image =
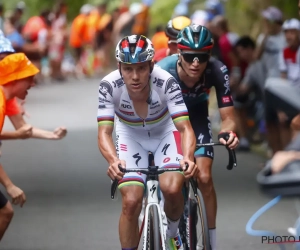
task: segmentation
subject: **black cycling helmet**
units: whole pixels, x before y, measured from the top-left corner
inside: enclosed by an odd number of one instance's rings
[[[165,32],[166,36],[172,39],[177,39],[177,36],[180,31],[181,30],[191,24],[191,19],[187,18],[189,17],[182,16],[178,16],[170,20],[169,21],[165,29]]]
[[[178,47],[179,49],[190,50],[200,50],[209,51],[213,48],[214,42],[212,35],[212,33],[205,27],[201,25],[196,24],[192,24],[180,31],[177,37],[177,41]]]

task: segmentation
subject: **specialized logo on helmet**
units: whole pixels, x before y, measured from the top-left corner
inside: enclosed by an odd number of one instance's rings
[[[194,23],[189,26],[193,32],[199,32],[200,31],[202,26]]]
[[[137,42],[137,35],[132,35],[128,37],[129,44],[130,43],[132,43],[133,44]]]

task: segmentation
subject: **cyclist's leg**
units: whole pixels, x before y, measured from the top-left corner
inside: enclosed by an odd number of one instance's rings
[[[216,245],[216,230],[217,200],[212,177],[212,166],[214,154],[214,150],[212,146],[208,146],[201,148],[195,152],[196,163],[200,171],[197,178],[198,187],[202,194],[204,200],[210,234],[211,247],[214,250]],[[212,142],[212,137],[211,124],[208,115],[207,107],[199,106],[197,110],[189,110],[191,123],[193,127],[197,141],[197,144],[206,143]],[[201,114],[199,118],[199,110],[201,110]]]
[[[162,174],[159,179],[160,183],[160,187],[163,194],[165,200],[164,204],[164,208],[166,215],[168,219],[168,226],[167,233],[168,237],[173,238],[177,237],[178,226],[180,218],[183,212],[184,202],[182,191],[182,187],[185,179],[182,173],[171,172]],[[180,168],[179,161],[182,157],[180,135],[179,131],[174,131],[166,136],[161,142],[158,147],[155,153],[154,158],[156,164],[162,168],[175,167]]]
[[[0,192],[0,241],[1,241],[12,219],[14,213],[13,210],[11,203],[7,200],[5,196]]]
[[[142,206],[142,201],[144,193],[144,188],[145,176],[137,173],[129,173],[124,175],[123,179],[119,183],[119,187],[122,197],[122,210],[119,223],[119,228],[120,240],[122,249],[136,249],[139,240],[138,219]],[[125,160],[127,169],[132,168],[142,168],[148,166],[148,152],[142,148],[140,144],[136,142],[133,138],[130,138],[123,134],[118,134],[116,141],[117,151],[119,159]]]

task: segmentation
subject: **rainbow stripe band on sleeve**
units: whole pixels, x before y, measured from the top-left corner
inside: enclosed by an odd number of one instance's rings
[[[182,111],[175,113],[171,114],[171,116],[173,120],[174,123],[179,122],[185,120],[189,120],[189,115],[187,110],[183,111]]]
[[[114,124],[114,116],[99,116],[97,117],[98,125],[98,126],[109,125],[113,126]]]

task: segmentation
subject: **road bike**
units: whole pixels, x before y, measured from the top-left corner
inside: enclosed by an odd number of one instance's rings
[[[201,191],[197,187],[197,182],[195,179],[191,179],[186,182],[183,188],[185,206],[184,207],[184,212],[179,225],[179,230],[183,245],[184,250],[211,250],[209,232],[205,207],[205,205]],[[228,153],[229,157],[229,161],[227,167],[228,170],[231,170],[238,165],[237,164],[235,152],[226,146]],[[196,149],[197,150],[202,147],[207,146],[225,146],[224,144],[217,142],[211,142],[213,143],[197,144]]]
[[[167,249],[165,244],[166,236],[163,224],[162,210],[160,204],[159,185],[158,176],[163,173],[168,172],[182,172],[183,168],[171,168],[161,169],[157,166],[150,166],[147,168],[142,168],[124,169],[120,166],[118,168],[124,173],[138,172],[146,175],[147,177],[145,187],[146,185],[146,199],[144,211],[144,216],[142,224],[140,228],[140,240],[142,237],[142,250],[165,250]],[[195,180],[192,178],[184,184],[183,190],[185,203],[185,210],[180,221],[179,230],[182,242],[185,250],[211,250],[209,238],[209,234],[207,220],[203,198]],[[230,170],[237,166],[236,161],[235,151],[227,148],[229,155],[229,163],[226,169]],[[118,181],[114,180],[111,186],[111,199],[115,199],[115,192],[118,185]],[[216,143],[197,144],[197,149],[206,146],[225,146],[217,141]]]

